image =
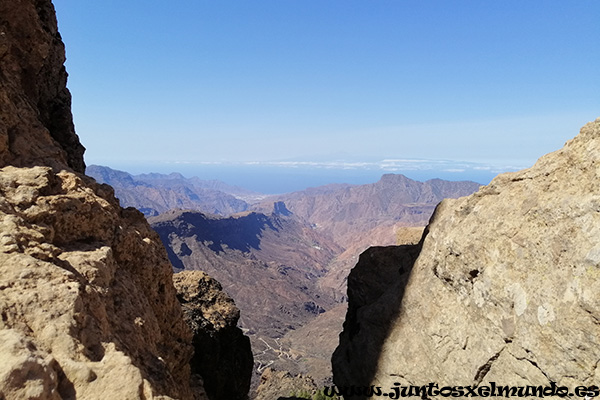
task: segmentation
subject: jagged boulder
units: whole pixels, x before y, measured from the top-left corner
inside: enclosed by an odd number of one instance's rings
[[[473,195],[454,200],[444,200],[437,208],[424,235],[420,252],[407,279],[402,279],[396,270],[382,269],[381,282],[370,295],[362,294],[359,307],[350,308],[339,346],[333,358],[334,380],[337,385],[377,385],[388,389],[394,382],[424,386],[432,382],[441,385],[481,385],[491,382],[504,385],[549,385],[550,381],[572,389],[577,386],[597,384],[600,380],[600,372],[597,368],[600,353],[600,185],[600,118],[582,128],[580,134],[560,150],[542,157],[531,169],[500,175]],[[350,304],[366,288],[353,286],[349,281]],[[365,274],[372,274],[376,264],[362,268]]]
[[[182,305],[186,322],[192,329],[195,352],[191,363],[192,373],[199,376],[203,381],[206,392],[211,400],[241,400],[246,399],[250,388],[253,366],[253,358],[249,338],[236,326],[240,316],[240,312],[233,301],[222,289],[221,284],[202,271],[183,271],[173,275],[173,279],[177,293],[178,298]]]

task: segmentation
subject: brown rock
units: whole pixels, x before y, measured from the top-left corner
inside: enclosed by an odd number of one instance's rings
[[[12,0],[0,2],[0,167],[8,165],[23,166],[45,165],[61,169],[67,166],[78,172],[84,173],[85,167],[83,156],[84,149],[74,131],[71,110],[71,96],[66,87],[67,74],[64,67],[65,56],[64,45],[58,32],[54,8],[50,0]]]
[[[206,392],[211,400],[229,400],[246,399],[250,387],[253,365],[253,358],[249,340],[236,325],[239,319],[240,313],[233,300],[223,292],[220,284],[202,271],[183,271],[173,275],[173,280],[183,309],[186,322],[192,329],[194,335],[193,340],[195,351],[191,364],[192,373],[201,376]]]
[[[48,167],[22,168],[6,167],[0,170],[0,253],[0,325],[2,364],[0,371],[0,397],[49,399],[78,397],[83,398],[191,398],[188,363],[192,353],[190,332],[184,322],[172,283],[171,267],[159,239],[138,211],[120,208],[109,187],[96,185],[70,172],[55,173]]]
[[[339,385],[377,385],[388,388],[394,383],[424,385],[433,382],[443,385],[484,385],[491,381],[501,385],[549,385],[550,380],[573,390],[576,386],[598,384],[600,373],[596,368],[600,357],[600,310],[598,269],[600,265],[600,118],[582,128],[580,134],[562,149],[542,157],[531,169],[500,175],[474,195],[454,200],[444,200],[437,208],[428,227],[421,251],[407,281],[397,279],[389,284],[358,285],[349,282],[350,302],[355,298],[358,308],[353,311],[355,321],[348,320],[333,361],[335,382]],[[376,261],[362,271],[369,274],[379,265]],[[389,279],[390,271],[380,274],[380,280]]]

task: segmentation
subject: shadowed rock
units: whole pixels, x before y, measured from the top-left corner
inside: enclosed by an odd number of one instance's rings
[[[71,95],[66,87],[67,75],[64,67],[65,55],[64,45],[58,32],[54,8],[50,0],[16,0],[0,2],[0,165],[28,166],[43,165],[60,169],[68,167],[83,174],[85,167],[83,159],[84,148],[75,134],[71,111]]]
[[[201,376],[204,383],[204,387],[211,400],[239,400],[246,399],[250,386],[253,364],[253,360],[249,337],[244,336],[237,324],[240,313],[233,300],[223,292],[220,284],[202,271],[183,271],[174,275],[173,279],[183,310],[186,322],[192,329],[195,352],[191,362],[192,374],[197,374]]]

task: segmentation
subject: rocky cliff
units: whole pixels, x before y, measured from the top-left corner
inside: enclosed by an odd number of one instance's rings
[[[190,361],[194,352],[191,329],[185,323],[172,279],[172,268],[158,235],[151,229],[141,213],[133,209],[122,209],[109,186],[99,184],[84,175],[83,147],[74,132],[64,66],[64,47],[59,36],[53,6],[49,0],[13,0],[0,2],[0,324],[0,399],[193,399],[207,399],[199,379],[190,384]],[[198,306],[195,314],[205,315],[206,309]]]
[[[0,170],[0,216],[1,220],[0,259],[0,352],[3,361],[0,365],[0,397],[52,399],[67,398],[151,398],[165,396],[172,398],[191,398],[189,379],[189,361],[193,352],[190,333],[182,318],[182,312],[173,287],[171,267],[159,239],[137,210],[121,210],[109,187],[95,185],[71,172],[56,172],[48,167],[18,168],[9,166]]]
[[[83,158],[84,149],[75,133],[71,113],[71,96],[66,87],[67,75],[64,67],[65,55],[64,45],[58,32],[54,8],[50,0],[12,0],[0,2],[0,166],[12,165],[21,166],[45,165],[61,169],[67,165],[77,172],[83,173],[85,169]]]
[[[599,119],[582,127],[580,134],[559,151],[543,156],[531,169],[500,175],[473,195],[454,200],[445,200],[437,207],[420,245],[384,250],[374,249],[363,255],[349,279],[350,306],[339,345],[333,357],[334,379],[337,385],[378,385],[385,389],[396,383],[422,385],[434,382],[442,386],[477,385],[495,382],[499,385],[548,385],[552,381],[570,388],[598,383],[600,376],[597,366],[600,359],[600,271],[600,123]]]

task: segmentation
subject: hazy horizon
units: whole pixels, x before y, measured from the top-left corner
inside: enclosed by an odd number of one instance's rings
[[[77,131],[91,162],[234,162],[278,160],[342,152],[357,157],[446,159],[499,164],[523,162],[528,165],[544,154],[557,149],[576,134],[581,126],[600,115],[597,39],[600,35],[600,2],[588,0],[567,3],[556,0],[540,3],[511,0],[499,2],[406,1],[310,0],[295,2],[266,0],[259,3],[230,1],[128,2],[83,2],[76,0],[55,0],[60,31],[67,50],[68,85],[73,95],[73,113]]]
[[[226,162],[209,162],[201,163],[179,162],[146,162],[88,163],[88,165],[99,165],[137,175],[147,173],[158,173],[162,174],[179,173],[188,178],[197,177],[204,180],[219,180],[225,183],[265,194],[281,194],[334,183],[361,184],[375,183],[382,175],[391,173],[404,175],[411,179],[423,182],[430,179],[441,179],[453,181],[462,181],[469,180],[485,185],[499,173],[518,170],[528,166],[502,166],[444,160],[410,159],[388,159],[375,161],[300,161],[242,162],[238,163]]]

